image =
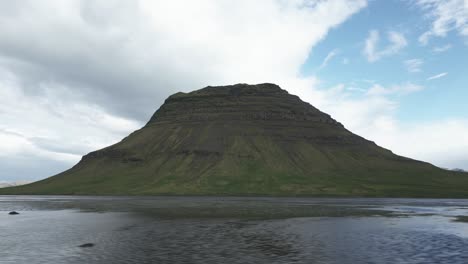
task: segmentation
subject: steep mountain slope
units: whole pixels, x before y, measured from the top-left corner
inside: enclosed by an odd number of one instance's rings
[[[0,193],[63,194],[207,194],[230,195],[316,195],[339,196],[410,196],[433,197],[468,197],[468,174],[446,171],[426,163],[399,156],[347,130],[337,121],[274,84],[245,85],[239,84],[233,86],[211,87],[188,93],[178,93],[170,96],[144,127],[134,132],[117,144],[85,155],[80,162],[71,169],[50,178],[25,186],[2,189]]]

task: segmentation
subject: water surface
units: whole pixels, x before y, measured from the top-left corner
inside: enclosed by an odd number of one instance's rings
[[[233,263],[418,263],[468,263],[468,223],[452,221],[459,215],[468,215],[468,200],[406,199],[351,199],[196,197],[144,197],[0,196],[0,263]],[[93,243],[95,247],[83,248],[78,246],[87,243]],[[7,212],[17,210],[21,215],[11,216]]]

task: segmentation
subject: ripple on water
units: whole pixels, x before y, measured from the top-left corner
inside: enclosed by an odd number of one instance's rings
[[[100,264],[105,263],[269,263],[375,263],[380,264],[393,263],[445,263],[464,264],[468,263],[468,236],[466,232],[468,224],[452,222],[450,218],[443,216],[414,216],[401,218],[381,217],[309,217],[285,219],[256,220],[229,218],[184,218],[164,219],[142,213],[90,212],[81,212],[74,210],[50,210],[50,205],[41,205],[41,210],[34,210],[36,205],[22,205],[29,210],[16,217],[0,214],[0,263],[65,263],[69,264],[82,263]],[[78,247],[87,243],[93,243],[94,247]],[[145,199],[144,206],[154,206]],[[17,204],[8,207],[21,206]]]

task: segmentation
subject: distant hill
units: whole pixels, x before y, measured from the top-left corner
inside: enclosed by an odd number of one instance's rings
[[[32,182],[30,181],[22,181],[8,182],[0,181],[0,188],[10,187],[24,185]]]
[[[9,183],[6,183],[0,182],[0,188],[11,187],[12,186],[16,186]]]
[[[145,126],[114,145],[85,155],[79,163],[69,170],[47,179],[24,186],[1,189],[0,194],[48,194],[155,195],[163,194],[192,195],[275,195],[407,197],[468,197],[468,177],[466,173],[444,170],[427,163],[399,156],[349,131],[334,119],[276,85],[267,83],[255,85],[240,84],[228,86],[208,87],[188,93],[177,93],[167,98]]]

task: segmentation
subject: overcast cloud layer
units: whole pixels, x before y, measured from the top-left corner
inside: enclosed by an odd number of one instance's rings
[[[145,123],[167,96],[178,91],[189,91],[209,85],[274,82],[336,118],[351,130],[401,154],[433,162],[440,166],[459,167],[468,162],[468,142],[459,139],[468,133],[468,120],[450,120],[405,126],[394,117],[398,105],[395,97],[425,89],[412,83],[404,83],[386,87],[376,84],[360,98],[350,97],[343,85],[318,90],[319,79],[314,76],[300,76],[300,70],[311,50],[330,31],[367,6],[366,0],[301,1],[251,0],[239,1],[114,1],[30,0],[30,1],[0,1],[0,180],[8,181],[44,178],[69,167],[78,161],[83,154],[116,142]],[[373,62],[404,47],[406,43],[403,36],[393,33],[388,34],[393,46],[379,50],[375,49],[379,35],[373,30],[365,50]]]

